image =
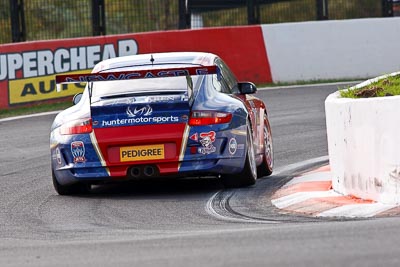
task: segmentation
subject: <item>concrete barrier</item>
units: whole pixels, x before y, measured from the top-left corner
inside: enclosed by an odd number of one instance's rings
[[[343,79],[365,79],[400,70],[400,55],[399,51],[400,37],[400,17],[395,18],[379,18],[309,22],[262,25],[264,40],[271,68],[273,82],[290,82],[316,80]]]
[[[400,96],[396,96],[360,99],[341,98],[338,91],[328,96],[325,102],[329,157],[332,175],[332,182],[334,190],[345,195],[353,195],[360,198],[373,200],[388,204],[400,204],[400,142],[397,141],[400,135],[400,118],[399,114]],[[372,81],[368,80],[357,87],[364,86]]]

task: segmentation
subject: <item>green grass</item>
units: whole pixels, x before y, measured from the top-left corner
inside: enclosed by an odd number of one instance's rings
[[[268,83],[264,83],[256,84],[257,86],[257,88],[274,87],[290,86],[305,85],[325,84],[334,83],[354,83],[355,81],[355,79],[330,79],[328,80],[312,80],[304,81],[288,82]]]
[[[340,90],[341,97],[348,98],[361,98],[378,97],[389,96],[400,95],[400,75],[396,75],[394,76],[388,76],[375,82],[374,82],[367,86],[360,88],[347,88]]]
[[[49,103],[45,103],[29,106],[31,107],[18,107],[7,109],[0,109],[0,118],[3,118],[16,116],[32,114],[43,112],[62,110],[66,108],[71,106],[72,104],[71,100],[60,102],[55,103],[47,104]]]

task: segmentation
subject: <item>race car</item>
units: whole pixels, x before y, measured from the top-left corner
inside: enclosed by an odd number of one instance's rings
[[[58,114],[51,127],[50,142],[52,179],[55,190],[61,195],[85,194],[89,192],[92,185],[137,179],[216,176],[226,187],[243,187],[255,184],[257,177],[270,175],[273,170],[273,151],[271,130],[266,106],[263,101],[254,96],[257,90],[256,86],[250,82],[239,82],[229,68],[219,56],[210,53],[194,52],[171,52],[126,56],[104,60],[95,65],[91,73],[56,75],[56,82],[58,86],[64,83],[87,83],[84,91],[73,98],[74,105]]]

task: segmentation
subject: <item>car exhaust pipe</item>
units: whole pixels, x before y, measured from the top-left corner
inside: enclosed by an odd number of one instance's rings
[[[155,167],[148,165],[149,166],[145,166],[144,169],[144,175],[148,177],[151,177],[155,175],[156,173]]]
[[[132,167],[130,170],[130,175],[134,178],[139,178],[141,175],[141,169],[138,167]]]

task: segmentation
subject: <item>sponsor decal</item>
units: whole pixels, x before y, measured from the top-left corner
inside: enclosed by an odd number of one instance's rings
[[[153,111],[151,107],[148,105],[145,106],[140,108],[136,107],[135,108],[133,112],[129,106],[126,111],[126,112],[129,118],[130,117],[144,116],[148,116],[152,115]]]
[[[140,124],[155,124],[172,123],[176,123],[180,121],[180,118],[177,116],[153,116],[153,110],[149,104],[145,106],[132,108],[133,107],[128,107],[126,111],[128,118],[121,119],[107,120],[102,120],[100,126],[105,127],[122,126]]]
[[[113,100],[116,104],[120,103],[127,104],[134,104],[135,102],[148,103],[172,102],[180,101],[183,102],[188,101],[188,96],[184,94],[179,96],[173,95],[169,96],[161,95],[147,96],[143,96],[128,98]]]
[[[60,149],[57,147],[55,151],[56,159],[58,164],[60,165],[62,164],[61,155]]]
[[[190,139],[197,142],[198,140],[198,133],[195,133],[189,137]]]
[[[158,124],[167,123],[174,123],[179,122],[179,117],[173,116],[163,117],[159,116],[161,117],[142,117],[136,118],[122,119],[118,119],[106,121],[102,121],[102,127],[121,126],[139,124],[145,124],[160,123]]]
[[[59,92],[56,91],[56,85],[53,75],[49,76],[44,76],[35,78],[23,79],[9,80],[9,104],[17,104],[50,99],[60,98],[77,94],[82,92],[85,87],[85,83],[69,84],[65,84],[61,85],[61,91]]]
[[[61,47],[54,50],[47,49],[17,53],[16,52],[10,53],[0,54],[0,82],[8,82],[9,98],[9,104],[15,104],[31,102],[70,96],[83,91],[84,84],[62,85],[61,93],[57,93],[54,75],[60,73],[65,73],[76,74],[89,71],[100,61],[118,56],[137,54],[138,46],[135,40],[131,39],[127,39],[112,43],[107,43],[100,45],[94,45],[67,47]],[[101,67],[97,70],[101,71]]]
[[[182,115],[181,118],[181,120],[186,122],[187,120],[188,122],[189,117],[186,115]]]
[[[236,140],[235,138],[231,138],[229,141],[229,145],[228,149],[230,154],[233,155],[236,153],[238,145]]]
[[[164,144],[157,144],[159,145],[139,146],[121,147],[120,150],[120,161],[123,162],[131,161],[148,160],[164,159],[165,157],[164,153],[165,151]]]
[[[148,102],[164,102],[175,101],[176,99],[176,97],[172,96],[148,96],[147,99]]]
[[[81,141],[75,141],[71,143],[71,152],[74,158],[74,163],[81,163],[86,161],[85,156],[85,147],[83,142]]]
[[[193,75],[202,75],[211,74],[216,72],[216,66],[207,66],[203,67],[191,67],[175,69],[142,70],[134,71],[107,72],[103,73],[78,74],[74,75],[56,75],[56,83],[77,83],[81,82],[102,81],[128,80],[133,79],[161,78],[169,77],[173,77]]]
[[[212,141],[210,142],[214,142],[215,141],[215,137],[216,135],[215,131],[209,131],[211,132],[204,133],[200,133],[200,138],[206,139],[206,138],[210,140]]]
[[[129,97],[131,98],[114,99],[105,100],[107,99],[105,99],[103,100],[106,105],[118,105],[122,104],[129,105],[134,104],[136,101],[137,100],[133,97]]]
[[[201,139],[200,142],[201,143],[203,147],[199,148],[198,151],[199,153],[204,154],[210,154],[215,152],[216,151],[216,147],[212,144],[215,140],[216,133],[213,131],[209,131],[211,132],[204,133],[200,133],[200,135],[199,135]]]

